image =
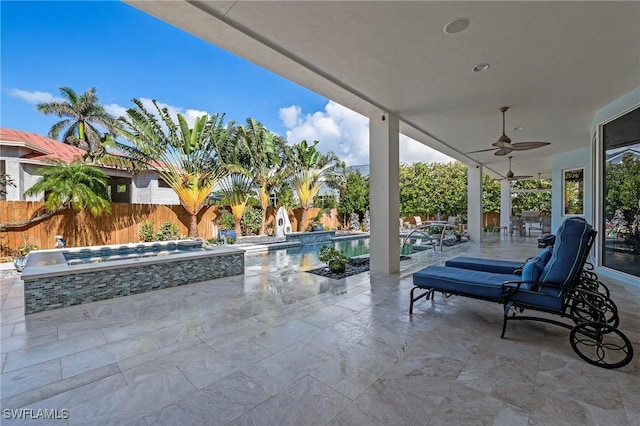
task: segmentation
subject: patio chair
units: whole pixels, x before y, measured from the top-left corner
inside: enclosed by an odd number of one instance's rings
[[[431,266],[413,274],[414,286],[411,291],[409,313],[413,314],[414,303],[422,298],[433,298],[435,291],[442,292],[446,297],[457,295],[501,304],[503,308],[503,324],[501,338],[505,335],[507,323],[514,320],[532,320],[560,326],[570,330],[569,340],[572,348],[582,359],[595,366],[606,368],[618,368],[626,365],[633,359],[633,349],[628,337],[618,329],[619,319],[617,308],[608,295],[588,289],[596,278],[592,275],[582,272],[584,268],[588,269],[587,257],[597,234],[583,218],[567,218],[559,229],[554,248],[545,248],[541,254],[527,261],[524,265],[520,274],[505,269],[500,272],[445,266]],[[522,315],[524,311],[539,312],[543,315]],[[570,322],[557,320],[545,314],[555,315]],[[416,290],[425,290],[421,294],[415,295]]]
[[[528,229],[528,236],[530,236],[532,230],[536,231],[540,231],[541,235],[543,232],[543,218],[541,218],[537,224],[529,224]]]
[[[511,234],[512,232],[514,236],[524,236],[524,224],[523,219],[514,217],[512,217],[510,223],[510,228]]]

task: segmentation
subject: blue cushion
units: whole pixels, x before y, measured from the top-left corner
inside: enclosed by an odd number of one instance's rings
[[[520,280],[520,276],[511,274],[498,274],[481,271],[477,271],[443,266],[430,266],[413,274],[413,284],[422,288],[433,289],[440,291],[486,299],[500,301],[502,296],[502,284],[506,281],[513,281]]]
[[[552,255],[552,247],[547,247],[537,256],[530,259],[526,262],[522,270],[522,280],[535,282],[539,280],[542,274],[544,268],[548,262]],[[533,289],[532,284],[523,284],[521,287],[522,289],[529,290]]]
[[[480,258],[463,256],[458,256],[445,261],[445,266],[480,271],[490,272],[502,274],[513,274],[515,270],[520,269],[523,265],[523,261],[504,260]]]
[[[561,311],[563,310],[564,298],[557,297],[557,291],[551,292],[546,290],[554,290],[556,289],[543,288],[539,291],[522,290],[522,286],[519,291],[515,292],[509,296],[509,301],[514,302],[520,306],[525,305],[552,310]],[[509,307],[508,303],[505,307]]]
[[[573,217],[565,220],[560,227],[557,234],[556,241],[551,258],[543,269],[540,281],[545,282],[562,285],[571,284],[582,266],[582,261],[586,258],[591,230],[591,226],[587,223],[585,219],[577,217]]]

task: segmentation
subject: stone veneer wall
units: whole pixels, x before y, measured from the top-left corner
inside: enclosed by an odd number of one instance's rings
[[[332,240],[335,235],[335,231],[316,231],[314,232],[301,232],[286,234],[286,240],[299,242],[302,244],[310,244],[328,241]]]
[[[130,266],[96,271],[90,271],[74,274],[28,279],[24,279],[25,314],[28,314],[102,300],[215,279],[244,273],[244,252],[188,259],[176,259],[176,261],[164,261],[160,263],[134,264]]]

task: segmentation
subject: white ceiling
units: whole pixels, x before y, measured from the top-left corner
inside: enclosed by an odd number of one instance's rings
[[[128,1],[131,5],[279,74],[347,107],[366,115],[377,116],[382,110],[399,114],[403,133],[467,163],[477,162],[495,172],[504,174],[508,168],[507,158],[485,153],[465,155],[461,153],[487,148],[501,135],[500,106],[508,106],[506,132],[514,142],[547,141],[552,145],[537,150],[514,152],[513,167],[516,174],[550,175],[552,154],[589,146],[591,125],[595,112],[613,100],[640,85],[640,2],[481,2],[383,2],[267,1],[263,2],[159,1]],[[471,23],[465,31],[452,35],[444,34],[443,26],[458,17],[467,17]],[[481,73],[471,73],[472,66],[486,62],[491,68]],[[517,126],[525,126],[521,131],[511,130]]]

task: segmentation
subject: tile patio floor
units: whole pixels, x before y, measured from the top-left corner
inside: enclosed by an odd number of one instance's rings
[[[535,237],[515,238],[491,234],[482,245],[471,243],[445,248],[443,253],[421,252],[402,264],[402,273],[396,276],[365,273],[336,282],[258,257],[249,261],[244,275],[31,315],[23,317],[20,278],[1,280],[1,388],[2,424],[189,425],[441,425],[491,424],[500,425],[552,424],[557,425],[640,425],[640,355],[625,368],[611,371],[593,367],[580,360],[569,345],[568,330],[540,323],[518,322],[509,325],[505,340],[500,339],[501,306],[459,297],[418,302],[412,319],[407,315],[412,271],[457,254],[523,259],[538,252]],[[607,281],[620,311],[622,329],[640,352],[640,290]],[[68,420],[13,422],[6,419],[6,409],[68,410]]]

